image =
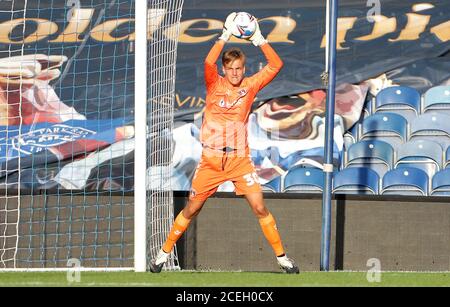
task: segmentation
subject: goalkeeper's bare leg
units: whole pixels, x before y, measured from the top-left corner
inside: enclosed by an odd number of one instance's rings
[[[160,273],[172,250],[175,244],[185,231],[188,227],[192,219],[199,214],[206,200],[196,200],[190,199],[188,203],[184,209],[180,212],[176,218],[167,238],[163,246],[155,258],[150,261],[150,271],[154,273]]]
[[[255,215],[258,219],[263,232],[265,237],[272,247],[277,258],[277,261],[281,269],[290,274],[295,274],[299,273],[299,269],[293,260],[287,257],[284,250],[274,217],[272,215],[266,207],[265,208],[262,192],[253,193],[245,194],[245,198],[246,198]]]

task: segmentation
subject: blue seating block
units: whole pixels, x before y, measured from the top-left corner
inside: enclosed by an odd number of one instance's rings
[[[281,176],[277,176],[279,177],[276,177],[270,181],[266,183],[261,185],[263,192],[270,192],[277,193],[281,192]]]
[[[387,171],[393,168],[394,158],[394,150],[390,144],[386,142],[379,140],[365,140],[352,145],[347,152],[347,158],[346,167],[351,167],[358,166],[367,167],[375,170],[381,176]]]
[[[398,114],[392,113],[377,113],[370,116],[363,121],[362,124],[360,140],[369,139],[380,139],[389,143],[394,147],[407,141],[407,128],[408,127],[406,119],[402,116]]]
[[[431,113],[426,113],[419,116],[410,122],[410,140],[415,139],[423,139],[432,140],[444,146],[445,149],[450,143],[450,116],[442,113],[430,112]]]
[[[399,147],[397,151],[397,160],[395,163],[395,168],[406,167],[416,167],[424,170],[427,174],[429,178],[432,178],[434,174],[442,168],[442,160],[443,156],[442,147],[437,143],[432,141],[426,140],[413,140],[406,143]]]
[[[428,89],[424,95],[424,112],[431,111],[450,111],[450,86],[449,85],[445,86],[436,86]]]
[[[431,191],[430,195],[437,196],[450,196],[450,168],[441,171],[435,174],[432,179],[432,184]]]
[[[354,167],[350,168],[347,168],[335,173],[333,181],[333,193],[340,194],[371,194],[375,195],[379,193],[379,177],[377,173],[373,170],[368,168],[362,167]]]
[[[396,169],[390,171],[385,174],[382,180],[382,187],[381,194],[400,195],[428,195],[429,179],[427,175],[423,170],[417,168],[407,167]]]
[[[382,90],[377,94],[375,101],[375,113],[380,112],[391,112],[398,113],[407,118],[411,118],[415,117],[420,113],[420,109],[421,97],[419,92],[413,88],[405,86],[392,86],[394,87],[389,87]]]
[[[289,170],[286,175],[284,179],[284,185],[283,191],[286,192],[322,192],[324,187],[324,174],[322,170],[318,168],[306,167],[302,167],[298,166],[294,168]]]

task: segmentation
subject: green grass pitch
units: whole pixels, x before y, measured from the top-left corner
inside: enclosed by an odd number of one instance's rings
[[[67,272],[0,272],[0,287],[31,286],[51,287],[96,286],[105,287],[109,286],[122,287],[132,286],[153,287],[273,287],[315,287],[319,286],[332,287],[389,287],[402,286],[406,287],[425,286],[450,286],[450,272],[423,273],[415,272],[381,272],[380,282],[368,282],[367,277],[367,272],[302,272],[297,275],[290,275],[279,273],[247,272],[228,272],[183,271],[179,272],[163,272],[159,274],[126,272],[80,272],[80,282],[69,282],[67,278]]]

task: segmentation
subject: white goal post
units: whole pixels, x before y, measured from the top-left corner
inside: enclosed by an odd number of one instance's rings
[[[173,196],[171,185],[173,145],[172,137],[174,113],[175,84],[177,49],[181,13],[183,4],[183,0],[149,0],[150,7],[145,8],[145,1],[138,2],[136,8],[136,81],[135,116],[136,120],[135,183],[135,270],[139,272],[146,271],[151,258],[155,257],[167,236],[174,219]],[[165,270],[179,270],[176,247],[164,267]]]

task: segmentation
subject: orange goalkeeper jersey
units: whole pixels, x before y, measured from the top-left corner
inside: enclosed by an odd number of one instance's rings
[[[247,133],[247,128],[248,119],[252,104],[258,92],[270,82],[278,73],[284,64],[272,47],[267,43],[261,46],[263,52],[268,63],[262,70],[250,77],[245,77],[239,86],[235,87],[231,84],[223,77],[219,75],[216,62],[224,46],[223,42],[217,42],[213,47],[205,60],[205,81],[207,93],[206,100],[206,104],[201,131],[201,141],[204,146],[214,149],[221,149],[228,147],[239,150],[244,150],[248,148]]]

